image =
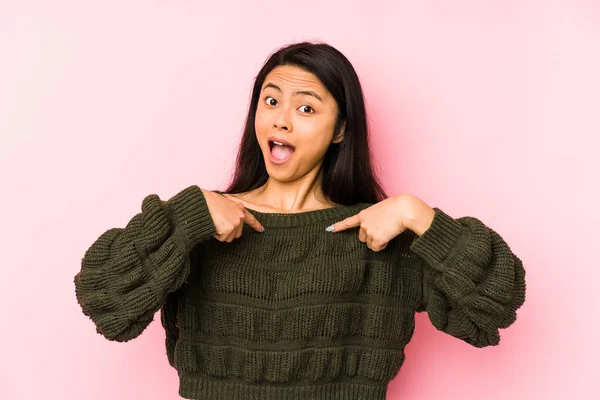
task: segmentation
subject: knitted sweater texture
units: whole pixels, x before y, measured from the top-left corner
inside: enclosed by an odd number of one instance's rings
[[[434,327],[479,348],[500,343],[499,331],[516,321],[516,311],[525,301],[525,272],[521,261],[497,233],[472,216],[454,219],[437,207],[431,227],[420,237],[408,229],[393,239],[383,251],[375,252],[359,241],[357,229],[329,234],[324,228],[371,206],[365,203],[291,214],[250,211],[266,228],[262,234],[245,225],[242,236],[229,244],[212,238],[216,231],[201,189],[194,184],[164,202],[155,193],[144,198],[141,209],[124,228],[111,228],[100,236],[87,251],[74,281],[76,298],[84,314],[94,322],[97,332],[109,340],[125,342],[138,337],[153,320],[159,309],[166,334],[165,346],[168,360],[180,377],[179,395],[189,399],[226,400],[308,400],[385,400],[388,383],[397,375],[405,359],[404,349],[414,333],[415,313],[425,311]]]

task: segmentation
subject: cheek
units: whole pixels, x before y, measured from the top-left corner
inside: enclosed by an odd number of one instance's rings
[[[322,158],[325,154],[330,144],[330,139],[326,132],[321,131],[318,134],[308,135],[299,144],[302,151],[301,151],[303,158],[314,159],[314,160]]]
[[[267,120],[264,116],[262,116],[257,113],[254,123],[255,133],[256,131],[256,137],[261,147],[264,145],[264,142],[269,135],[269,125]]]
[[[333,137],[332,133],[333,127],[328,123],[323,123],[319,121],[315,121],[312,123],[308,123],[303,131],[307,133],[306,136],[307,140],[305,141],[315,150],[320,150],[324,152],[329,146]]]
[[[258,133],[264,129],[265,119],[262,113],[257,112],[254,123],[256,132]]]

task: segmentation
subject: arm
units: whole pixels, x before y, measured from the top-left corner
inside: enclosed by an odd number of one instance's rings
[[[167,350],[167,355],[169,363],[172,367],[176,368],[174,357],[175,346],[179,338],[180,331],[178,323],[179,298],[181,289],[174,292],[169,293],[164,303],[161,308],[161,323],[165,331],[165,343]]]
[[[423,293],[421,305],[417,311],[427,311],[430,320],[437,329],[456,337],[476,347],[484,347],[498,344],[500,340],[499,329],[506,328],[516,320],[516,311],[525,301],[525,272],[522,262],[510,249],[506,242],[493,230],[487,227],[478,219],[471,217],[465,217],[454,219],[438,208],[433,208],[435,213],[429,227],[411,243],[410,250],[422,258]]]
[[[81,269],[74,279],[76,296],[84,314],[94,322],[98,332],[110,340],[125,342],[140,335],[166,300],[168,294],[178,289],[186,280],[190,271],[189,253],[196,244],[213,236],[216,232],[202,189],[194,185],[183,190],[167,201],[163,201],[155,194],[148,195],[142,202],[141,211],[130,220],[125,228],[112,228],[101,235],[86,252],[82,260]]]

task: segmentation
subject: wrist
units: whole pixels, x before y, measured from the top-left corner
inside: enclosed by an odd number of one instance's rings
[[[423,201],[415,196],[408,194],[399,195],[399,202],[401,213],[401,222],[404,227],[414,232],[420,237],[431,225],[436,211]]]

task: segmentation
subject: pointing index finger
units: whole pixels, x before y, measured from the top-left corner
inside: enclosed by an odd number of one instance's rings
[[[253,214],[251,214],[248,210],[244,208],[245,218],[244,217],[244,222],[246,223],[258,232],[264,232],[264,228],[260,222],[255,218]]]
[[[355,215],[347,218],[332,225],[326,229],[327,231],[332,232],[338,232],[346,230],[352,228],[360,226],[360,218],[358,214]]]

